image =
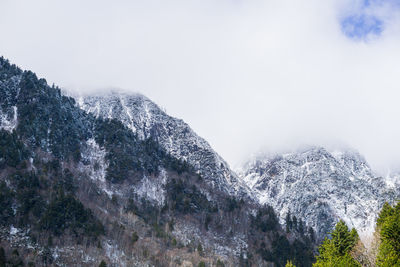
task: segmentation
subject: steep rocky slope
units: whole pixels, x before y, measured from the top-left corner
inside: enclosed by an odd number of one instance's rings
[[[254,192],[260,203],[271,205],[278,212],[283,223],[288,211],[304,221],[315,229],[318,237],[322,238],[333,229],[334,225],[339,219],[343,219],[349,226],[356,228],[363,240],[367,243],[373,232],[377,214],[385,201],[391,201],[400,196],[394,185],[395,181],[391,181],[375,175],[365,160],[359,153],[350,150],[330,152],[320,147],[314,147],[297,152],[271,156],[259,155],[245,164],[240,170],[240,174]]]
[[[282,229],[272,208],[268,206],[261,207],[244,195],[243,187],[227,166],[205,141],[195,135],[187,125],[160,112],[156,106],[141,96],[127,97],[126,101],[138,99],[139,103],[130,107],[139,109],[129,114],[138,119],[136,125],[126,125],[116,113],[118,120],[84,111],[73,98],[63,95],[58,87],[49,87],[44,79],[38,79],[34,73],[22,70],[0,57],[0,247],[4,248],[8,263],[17,266],[21,261],[32,266],[97,266],[102,259],[110,266],[180,266],[197,265],[202,262],[209,266],[221,265],[230,266],[259,266],[273,263],[277,266],[283,266],[288,259],[294,259],[299,266],[310,266],[312,261],[313,237],[309,232],[295,229],[288,233]],[[153,105],[152,116],[161,118],[154,121],[147,116],[149,108],[145,105]],[[147,121],[153,122],[147,130]]]
[[[205,140],[197,135],[184,121],[172,117],[168,115],[153,102],[141,94],[113,92],[105,94],[93,96],[79,97],[77,102],[81,108],[95,115],[96,117],[117,119],[134,132],[139,138],[143,140],[151,138],[159,144],[169,153],[175,157],[188,162],[200,175],[204,177],[211,186],[221,189],[232,195],[243,197],[248,191],[247,187],[229,167],[229,166],[211,147]]]

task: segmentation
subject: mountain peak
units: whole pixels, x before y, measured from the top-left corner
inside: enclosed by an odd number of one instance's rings
[[[325,236],[339,219],[345,220],[348,225],[356,228],[359,232],[361,237],[365,239],[373,233],[376,216],[383,203],[392,198],[384,179],[376,176],[364,158],[356,151],[352,149],[330,151],[323,147],[314,146],[287,153],[270,155],[260,154],[244,164],[239,175],[249,185],[261,204],[269,204],[280,213],[282,223],[288,211],[305,220],[307,224],[313,226],[320,237]]]
[[[187,162],[194,167],[196,171],[206,179],[210,184],[226,191],[233,195],[238,195],[245,196],[248,190],[246,186],[229,167],[229,166],[211,147],[207,141],[197,135],[183,120],[177,119],[165,113],[159,106],[143,95],[138,93],[131,93],[116,91],[112,91],[104,94],[91,95],[79,97],[77,102],[80,108],[97,117],[112,119],[117,119],[134,132],[139,138],[143,140],[151,138],[158,142],[166,151],[175,157]]]

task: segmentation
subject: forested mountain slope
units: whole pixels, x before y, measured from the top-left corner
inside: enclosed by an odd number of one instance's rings
[[[130,125],[116,118],[90,113],[88,99],[84,111],[74,98],[64,96],[57,87],[47,85],[45,79],[38,79],[33,72],[24,71],[0,57],[0,245],[4,250],[6,261],[14,266],[28,265],[33,266],[98,266],[102,260],[109,266],[185,266],[204,264],[208,266],[258,266],[273,262],[277,266],[282,266],[291,258],[300,266],[310,266],[313,256],[313,232],[304,225],[285,230],[280,225],[273,209],[256,203],[245,194],[246,190],[222,159],[214,152],[205,141],[195,135],[185,123],[162,114],[149,129],[136,130],[135,121],[141,121],[141,116],[147,112],[144,106],[130,104],[130,111],[135,107],[144,110],[129,114],[138,118]],[[136,97],[125,97],[125,101],[134,101]]]

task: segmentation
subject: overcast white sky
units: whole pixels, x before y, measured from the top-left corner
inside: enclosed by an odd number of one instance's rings
[[[209,141],[218,152],[233,165],[258,149],[274,150],[289,149],[305,144],[328,145],[343,143],[359,150],[377,168],[400,167],[400,0],[291,0],[172,0],[114,1],[0,0],[0,54],[25,69],[31,69],[49,82],[71,90],[88,91],[116,87],[143,93],[167,110],[169,114],[184,119],[199,134]]]

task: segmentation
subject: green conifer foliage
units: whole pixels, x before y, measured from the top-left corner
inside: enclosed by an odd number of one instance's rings
[[[380,245],[376,264],[383,267],[396,266],[400,266],[400,203],[399,203],[393,207],[386,203],[385,203],[379,215],[377,222],[377,230],[379,233],[381,241]]]
[[[326,267],[330,266],[345,267],[354,267],[362,265],[351,257],[350,252],[357,242],[359,238],[357,233],[354,227],[350,232],[347,226],[343,221],[339,221],[336,226],[334,230],[331,234],[331,239],[326,238],[323,243],[319,248],[319,256],[317,256],[317,262],[312,266],[317,267]]]
[[[287,261],[286,265],[284,266],[287,267],[295,267],[295,266],[292,261]]]

